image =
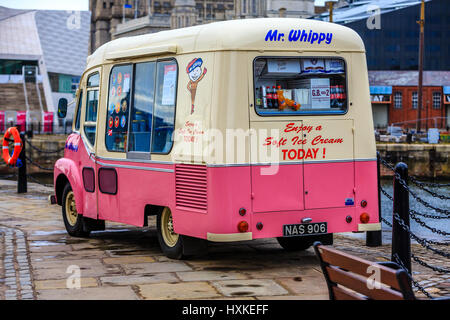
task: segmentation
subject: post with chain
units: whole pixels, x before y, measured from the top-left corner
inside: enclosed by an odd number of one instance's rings
[[[407,185],[408,175],[408,167],[405,163],[401,162],[395,166],[394,183],[393,196],[394,194],[393,209],[393,215],[398,214],[399,219],[403,220],[403,224],[409,227],[410,226],[409,213],[409,192],[403,184]],[[396,262],[395,257],[398,257],[409,273],[411,275],[411,245],[410,236],[407,229],[403,228],[398,220],[394,215],[393,219],[392,236],[392,253],[391,260]]]
[[[382,244],[382,231],[380,230],[378,231],[367,231],[366,234],[366,246],[370,247],[374,247],[381,246]],[[381,153],[377,152],[377,172],[378,194],[378,208],[379,220],[381,224],[381,212],[382,214],[381,207],[381,196],[380,192],[381,188],[380,175],[380,169],[381,163],[380,158],[380,154]]]
[[[25,142],[26,137],[25,133],[21,133],[20,136],[22,143],[22,149],[20,155],[19,153],[19,158],[22,162],[22,166],[18,168],[18,177],[17,192],[20,193],[27,193],[27,171],[26,150],[26,140]]]

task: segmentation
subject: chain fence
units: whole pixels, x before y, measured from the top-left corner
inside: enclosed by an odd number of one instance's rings
[[[406,191],[418,202],[428,209],[435,211],[435,214],[425,214],[409,208],[409,215],[417,224],[433,233],[443,236],[448,236],[450,233],[431,226],[417,216],[419,216],[430,219],[442,220],[443,219],[450,219],[450,211],[445,209],[438,208],[422,199],[409,187],[407,182],[397,173],[392,165],[380,157],[380,163],[394,172],[395,178]],[[427,250],[431,251],[435,254],[448,259],[450,258],[450,253],[432,246],[449,246],[449,242],[441,242],[423,238],[414,233],[397,212],[393,212],[393,218],[409,236]],[[450,186],[450,184],[424,183],[418,180],[414,177],[408,176],[409,180],[420,189],[426,192],[435,198],[447,201],[450,197],[438,193],[427,188],[440,188]],[[450,273],[449,269],[431,265],[412,253],[411,257],[415,262],[424,267],[432,270],[437,273],[446,274]],[[431,299],[433,298],[418,282],[413,279],[412,275],[408,271],[408,276],[414,286],[426,296]],[[391,201],[395,199],[385,190],[380,185],[380,192]],[[407,270],[396,253],[393,257],[399,265],[407,271]],[[393,224],[381,216],[382,222],[392,228]]]

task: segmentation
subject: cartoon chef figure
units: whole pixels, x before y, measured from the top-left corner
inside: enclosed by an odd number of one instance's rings
[[[205,68],[202,69],[203,60],[200,58],[194,58],[188,65],[186,70],[188,74],[190,80],[187,85],[188,92],[189,90],[191,94],[191,114],[193,114],[194,110],[194,105],[198,82],[201,81],[207,72],[207,69]]]

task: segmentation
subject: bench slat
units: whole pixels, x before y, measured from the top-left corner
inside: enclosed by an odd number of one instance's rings
[[[378,300],[403,300],[403,296],[401,293],[388,288],[384,288],[383,286],[379,289],[369,289],[367,285],[366,279],[346,271],[340,269],[336,267],[327,266],[326,268],[329,277],[332,282],[342,285],[359,293],[361,293],[370,298]]]
[[[333,285],[332,289],[334,296],[336,300],[366,300],[365,298],[347,290],[340,287],[334,286]]]
[[[320,246],[318,249],[324,262],[358,274],[364,277],[369,277],[374,273],[368,273],[367,271],[369,266],[374,266],[380,269],[380,282],[389,286],[397,290],[401,291],[396,274],[396,270],[356,257],[347,254],[328,247]]]

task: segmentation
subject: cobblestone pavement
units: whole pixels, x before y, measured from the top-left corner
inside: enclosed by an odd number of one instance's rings
[[[73,238],[66,234],[61,215],[61,207],[48,205],[47,200],[53,189],[30,183],[27,194],[16,194],[16,182],[0,180],[0,299],[242,299],[328,299],[327,288],[312,248],[300,253],[290,253],[283,251],[274,239],[228,244],[211,244],[208,255],[185,261],[167,259],[160,251],[153,222],[149,228],[137,228],[108,222],[106,231],[92,233],[90,238]],[[335,236],[335,247],[360,257],[375,261],[384,261],[390,258],[390,245],[374,248],[365,247],[361,240],[341,236]],[[413,263],[414,277],[434,296],[449,295],[449,275],[438,274]],[[413,252],[429,263],[450,269],[449,260],[429,253],[417,245],[413,245]],[[76,283],[75,274],[81,274],[80,289],[70,289]]]

